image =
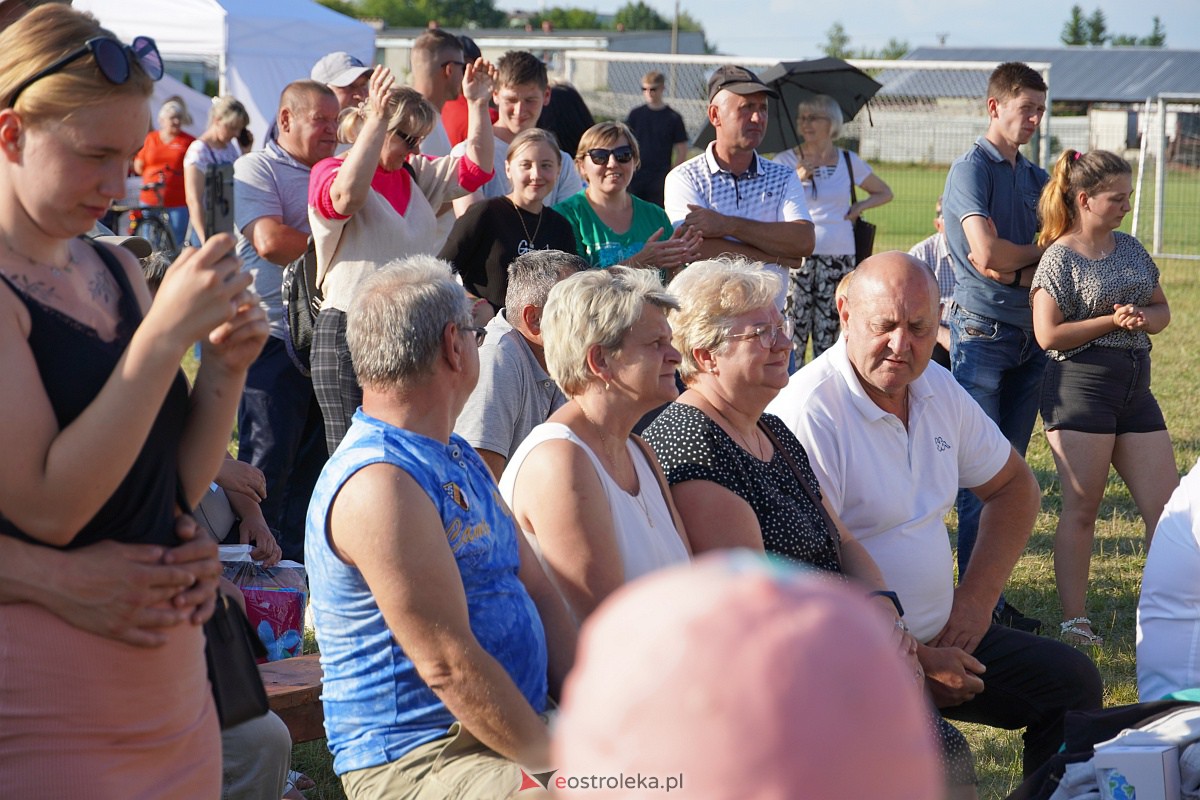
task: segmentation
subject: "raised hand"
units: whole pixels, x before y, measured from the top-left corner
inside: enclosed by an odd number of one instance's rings
[[[468,102],[481,100],[486,101],[491,98],[498,78],[498,72],[495,66],[480,56],[474,62],[466,64],[462,83],[462,93]]]
[[[369,115],[386,122],[388,115],[386,106],[388,95],[395,82],[395,77],[389,68],[383,65],[376,65],[371,75],[368,90],[368,96],[365,103]]]

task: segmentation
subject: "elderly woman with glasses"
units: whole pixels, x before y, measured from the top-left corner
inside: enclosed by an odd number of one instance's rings
[[[777,556],[853,580],[879,601],[881,612],[896,625],[901,647],[919,680],[924,680],[916,660],[917,642],[906,632],[900,600],[885,588],[880,570],[869,554],[840,521],[824,499],[804,449],[782,421],[763,410],[787,383],[792,326],[774,306],[780,277],[749,261],[721,259],[694,263],[668,286],[680,305],[669,314],[675,345],[682,355],[679,372],[687,388],[645,431],[645,438],[660,460],[694,552],[741,547]],[[973,798],[975,777],[970,752],[961,734],[931,709],[929,720],[942,741],[943,765],[954,798]]]
[[[811,335],[814,359],[836,341],[840,326],[834,300],[835,289],[842,277],[856,266],[853,225],[864,210],[891,202],[893,196],[890,188],[856,153],[836,147],[834,142],[841,133],[843,115],[837,101],[826,95],[816,95],[798,106],[797,129],[804,142],[775,156],[774,161],[795,169],[801,181],[815,230],[814,250],[799,269],[791,270],[787,314],[792,321],[797,364],[803,362],[808,341]],[[866,195],[854,202],[851,198],[854,186],[860,186]]]
[[[603,122],[589,128],[581,137],[575,158],[577,169],[587,188],[555,205],[554,210],[566,217],[574,230],[579,253],[595,267],[604,268],[615,264],[656,269],[668,278],[696,257],[702,238],[691,228],[687,234],[675,234],[665,210],[629,193],[629,185],[640,164],[639,144],[628,126],[619,122]]]
[[[154,598],[137,616],[157,626],[137,638],[121,636],[122,619],[98,629],[75,616],[66,597],[17,595],[9,580],[0,593],[0,794],[23,798],[212,798],[220,795],[222,767],[218,723],[205,665],[202,623],[212,612],[219,566],[214,542],[179,544],[191,526],[176,527],[179,509],[196,505],[221,465],[247,369],[265,342],[268,324],[227,235],[214,236],[203,248],[183,254],[167,272],[153,305],[140,266],[129,252],[84,238],[111,201],[121,197],[130,159],[149,129],[151,84],[164,73],[154,41],[139,36],[127,47],[89,15],[56,3],[36,8],[0,34],[0,357],[6,374],[1,384],[0,539],[33,547],[37,554],[22,553],[20,583],[52,584],[49,565],[83,559],[93,564],[78,580],[91,584],[133,562],[143,568],[120,590],[126,604]],[[205,354],[191,390],[179,366],[184,354],[199,339]]]
[[[361,281],[385,263],[408,255],[435,255],[442,239],[435,216],[445,203],[478,189],[493,176],[486,169],[493,161],[494,140],[487,111],[496,69],[480,58],[465,68],[462,87],[469,108],[469,129],[465,156],[420,157],[420,144],[437,122],[437,110],[413,88],[395,85],[390,69],[378,65],[371,74],[368,98],[361,105],[343,110],[339,119],[338,139],[353,145],[346,152],[321,161],[312,167],[309,188],[309,217],[317,259],[317,280],[324,299],[315,326],[311,358],[314,389],[324,417],[328,450],[332,454],[343,437],[363,396],[346,346],[346,312]]]
[[[628,581],[664,566],[689,560],[689,544],[655,458],[642,441],[631,432],[642,415],[676,397],[674,373],[679,361],[665,313],[676,305],[652,273],[622,267],[577,273],[553,286],[541,318],[548,371],[570,400],[523,440],[503,473],[499,490],[578,622],[587,617],[605,597]]]

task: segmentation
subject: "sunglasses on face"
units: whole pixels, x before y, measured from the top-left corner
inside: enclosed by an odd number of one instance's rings
[[[102,75],[114,85],[122,85],[128,81],[132,73],[132,66],[135,61],[152,81],[157,81],[163,76],[164,68],[161,56],[153,39],[138,35],[129,46],[109,37],[95,37],[86,41],[82,47],[62,57],[20,84],[12,94],[6,107],[14,107],[20,95],[35,82],[58,72],[68,65],[91,53]]]
[[[397,130],[392,132],[396,137],[400,138],[407,146],[409,150],[415,152],[423,141],[424,137],[416,137]]]
[[[613,149],[601,148],[596,148],[588,150],[586,154],[593,164],[599,166],[603,166],[608,163],[610,156],[616,159],[617,162],[622,164],[630,162],[633,158],[633,152],[631,146],[625,145]]]

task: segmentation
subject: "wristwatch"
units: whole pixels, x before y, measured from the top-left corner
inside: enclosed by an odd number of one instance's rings
[[[897,593],[890,590],[877,590],[869,593],[867,597],[873,597],[880,596],[885,597],[891,601],[895,608],[897,615],[902,618],[905,612]]]

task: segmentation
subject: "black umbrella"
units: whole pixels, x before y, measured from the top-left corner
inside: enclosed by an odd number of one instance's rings
[[[864,72],[840,59],[826,57],[812,60],[781,62],[760,73],[761,80],[779,92],[779,98],[768,98],[769,125],[759,150],[768,153],[782,152],[801,143],[795,127],[798,106],[801,102],[819,94],[828,95],[837,101],[842,110],[845,122],[849,122],[882,86]],[[711,123],[707,123],[694,142],[695,147],[703,148],[715,138],[715,132]]]

